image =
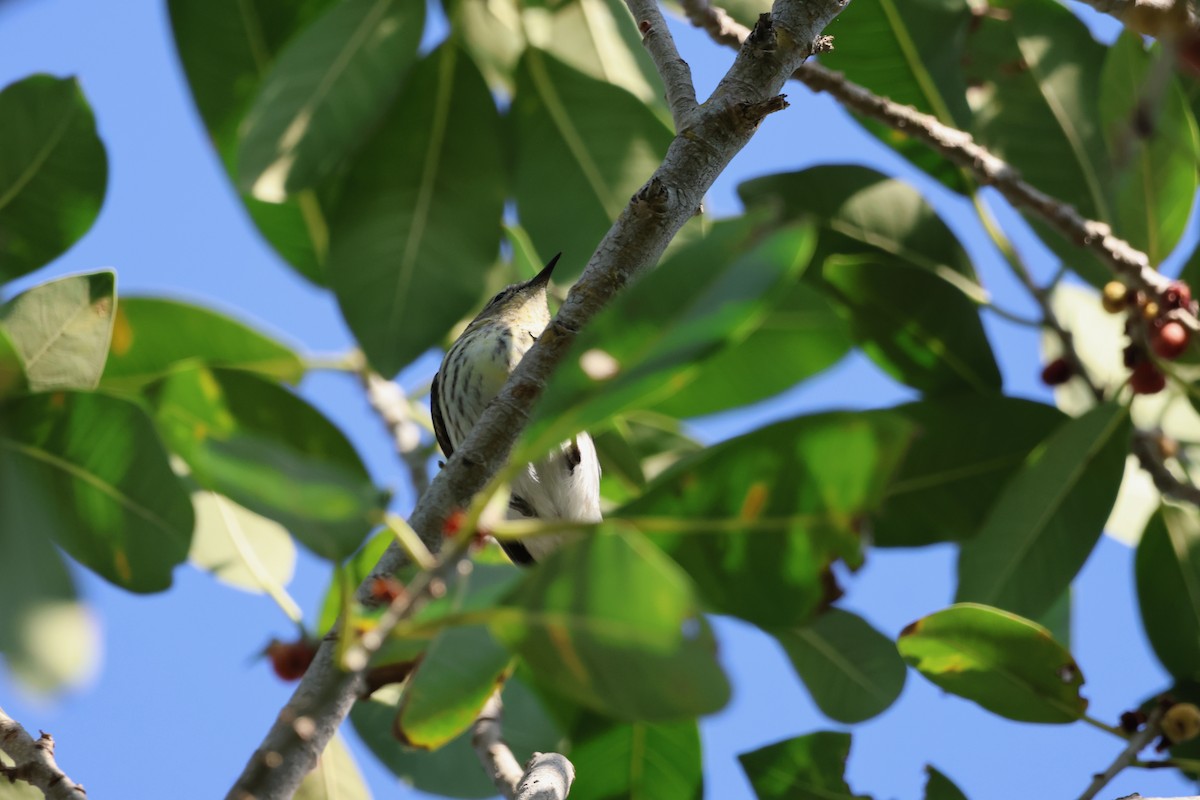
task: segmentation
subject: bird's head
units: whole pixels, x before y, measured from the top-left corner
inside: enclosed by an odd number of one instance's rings
[[[542,271],[528,281],[508,286],[495,295],[477,316],[472,324],[502,323],[511,327],[517,327],[541,332],[551,320],[547,300],[547,286],[561,253],[555,255]]]

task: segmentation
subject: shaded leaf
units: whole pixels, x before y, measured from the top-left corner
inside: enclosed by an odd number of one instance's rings
[[[823,275],[850,319],[852,332],[866,354],[890,376],[931,396],[957,395],[965,392],[998,393],[1001,387],[1001,377],[975,305],[957,286],[926,270],[905,265],[888,257],[856,256],[831,256],[824,264]]]
[[[241,369],[292,383],[298,382],[305,370],[303,362],[294,351],[244,324],[206,308],[164,299],[135,297],[121,299],[117,308],[110,349],[101,382],[102,387],[122,391],[136,391],[163,376],[184,361],[194,361],[207,366]]]
[[[840,723],[855,723],[874,717],[891,706],[903,689],[907,670],[893,642],[855,614],[831,608],[807,626],[769,631],[784,649],[801,679],[823,713]]]
[[[854,570],[861,562],[859,527],[865,515],[875,508],[912,435],[912,427],[899,416],[883,412],[867,414],[833,413],[795,418],[718,444],[682,460],[659,476],[638,499],[609,514],[609,518],[629,517],[653,532],[652,538],[689,572],[708,608],[771,628],[805,624],[819,607],[836,599],[838,592],[829,569],[832,563],[842,559]]]
[[[997,395],[970,395],[948,398],[937,398],[899,406],[891,410],[912,422],[917,429],[913,442],[889,486],[879,513],[874,516],[872,528],[873,543],[878,546],[917,546],[942,541],[960,541],[974,536],[1011,475],[1019,469],[1032,450],[1067,418],[1059,411],[1044,404]]]
[[[712,712],[722,707],[729,698],[729,685],[715,658],[715,641],[698,607],[685,573],[637,533],[611,529],[599,531],[559,549],[516,587],[491,625],[493,633],[523,658],[538,679],[579,703],[621,720],[665,721]]]
[[[844,778],[844,771],[851,744],[851,734],[822,731],[780,742],[737,756],[759,800],[869,800],[863,796],[852,793]]]
[[[672,723],[619,723],[599,715],[588,715],[570,728],[571,746],[569,757],[578,775],[588,777],[572,786],[571,797],[575,800],[699,800],[703,797],[703,778],[700,733],[695,720]]]
[[[384,501],[346,437],[318,411],[286,389],[245,372],[194,368],[175,372],[151,389],[158,427],[170,448],[187,462],[197,483],[285,526],[306,548],[323,557],[338,561],[353,552],[374,525]]]
[[[305,777],[293,796],[294,800],[369,800],[372,796],[355,762],[354,757],[340,734],[335,734],[318,759],[316,766]]]
[[[191,493],[196,522],[188,558],[192,564],[210,573],[221,582],[250,592],[263,593],[269,585],[286,586],[292,579],[296,558],[295,546],[287,530],[277,523],[253,512],[214,492],[199,490]]]
[[[1046,629],[1026,619],[998,609],[974,604],[957,604],[913,622],[901,634],[897,644],[901,655],[930,681],[949,692],[972,701],[998,715],[1018,721],[1048,723],[1072,723],[1084,713],[1088,702],[1078,692],[1084,680],[1070,653],[1052,638]]]
[[[0,399],[10,396],[23,393],[28,390],[28,380],[25,374],[21,357],[15,345],[2,326],[0,326]]]
[[[1200,679],[1200,517],[1194,507],[1164,505],[1148,524],[1137,549],[1135,574],[1143,628],[1159,661],[1177,679]]]
[[[424,26],[425,4],[399,0],[345,0],[326,11],[286,45],[267,73],[242,124],[238,152],[238,184],[245,191],[265,202],[280,202],[301,189],[311,188],[347,158],[388,106],[416,55]]]
[[[1127,409],[1117,403],[1107,403],[1063,424],[1032,454],[1005,487],[975,537],[963,543],[959,556],[956,600],[982,602],[1030,616],[1041,616],[1061,596],[1096,544],[1111,509],[1124,472],[1130,428]]]
[[[93,114],[75,79],[35,74],[0,90],[0,119],[5,120],[0,130],[0,284],[46,265],[71,247],[93,224],[104,200],[107,181],[107,157],[103,144],[97,134]]]
[[[3,525],[53,537],[70,555],[112,583],[135,592],[156,592],[171,586],[173,568],[185,560],[193,530],[193,511],[186,490],[171,469],[153,426],[140,405],[101,394],[58,392],[18,399],[6,405],[0,420],[0,483],[10,498],[21,498],[19,502],[4,504],[3,513],[15,515]]]
[[[14,298],[0,308],[0,323],[20,355],[30,391],[44,391],[55,389],[94,389],[104,368],[112,332],[114,304],[116,300],[115,273],[110,270],[90,274],[70,276],[38,285]]]
[[[439,341],[479,298],[481,278],[494,262],[499,249],[505,186],[498,113],[484,81],[470,59],[452,43],[446,43],[417,63],[387,119],[364,149],[346,182],[346,195],[333,221],[329,273],[343,314],[373,366],[390,375]]]
[[[510,112],[516,145],[515,195],[520,219],[538,250],[544,253],[564,252],[557,276],[561,281],[578,275],[617,216],[659,165],[672,139],[670,129],[642,101],[620,88],[585,75],[535,47],[529,47],[518,66],[516,90]]]
[[[550,380],[524,436],[522,448],[538,456],[577,431],[597,427],[612,415],[632,409],[650,407],[682,390],[703,368],[704,358],[744,341],[766,316],[778,298],[807,265],[813,241],[810,228],[782,229],[737,258],[725,255],[753,241],[754,222],[742,219],[714,227],[714,234],[704,242],[680,248],[679,254],[624,293],[587,326]]]
[[[925,769],[927,777],[924,793],[925,800],[968,800],[965,796],[952,781],[931,765],[926,765]]]
[[[1148,255],[1152,264],[1161,263],[1174,249],[1183,234],[1197,187],[1195,164],[1200,153],[1200,137],[1195,120],[1177,81],[1169,76],[1154,114],[1152,135],[1139,136],[1137,114],[1145,115],[1147,83],[1155,59],[1147,50],[1140,37],[1126,31],[1108,51],[1101,76],[1099,106],[1100,122],[1115,169],[1114,184],[1114,227],[1127,242]]]
[[[336,6],[336,0],[167,0],[175,44],[201,118],[230,178],[235,178],[238,131],[271,66],[284,46],[329,8]],[[243,194],[241,201],[261,234],[296,271],[315,283],[324,283],[324,263],[328,240],[326,216],[332,206],[327,185],[322,192],[309,191],[284,204],[264,203]]]
[[[682,426],[678,420],[648,412],[635,412],[613,418],[611,426],[595,435],[594,440],[601,465],[601,493],[603,498],[614,503],[626,502],[641,494],[648,482],[681,458],[702,449],[700,444],[682,432]]]

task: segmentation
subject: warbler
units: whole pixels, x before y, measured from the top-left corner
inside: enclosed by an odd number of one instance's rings
[[[448,350],[433,381],[431,392],[432,420],[438,444],[448,458],[466,437],[488,404],[497,395],[522,358],[550,323],[546,289],[561,252],[530,280],[508,286],[493,297]],[[600,467],[593,441],[585,431],[560,444],[543,459],[529,464],[512,480],[509,518],[563,519],[581,521],[600,521]],[[546,557],[561,541],[562,536],[546,535],[515,541],[499,542],[511,560],[524,567]]]

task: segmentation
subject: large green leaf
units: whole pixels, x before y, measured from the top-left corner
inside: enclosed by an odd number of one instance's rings
[[[597,715],[588,715],[571,726],[571,746],[569,756],[580,778],[572,787],[571,800],[700,800],[703,796],[703,778],[700,734],[696,722],[691,720],[672,723],[622,723]]]
[[[513,591],[491,623],[493,633],[523,657],[539,680],[578,703],[616,718],[634,721],[668,721],[714,712],[728,701],[730,687],[715,658],[715,642],[699,608],[686,575],[641,535],[614,527],[596,532],[555,552]]]
[[[955,285],[930,272],[886,257],[863,254],[854,256],[831,256],[824,264],[823,275],[850,320],[854,336],[871,359],[893,377],[931,396],[957,395],[968,392],[987,394],[1000,392],[1001,377],[974,302]]]
[[[1139,115],[1145,115],[1146,89],[1155,58],[1147,50],[1141,37],[1127,32],[1107,51],[1100,86],[1099,110],[1102,128],[1116,171],[1114,188],[1114,227],[1122,238],[1148,255],[1152,264],[1161,263],[1174,249],[1184,231],[1197,187],[1196,163],[1200,150],[1200,139],[1195,118],[1176,80],[1168,76],[1159,107],[1154,112],[1151,135],[1140,134]]]
[[[1040,625],[998,609],[974,604],[958,604],[915,621],[902,632],[897,645],[902,656],[938,687],[970,700],[998,715],[1018,721],[1046,723],[1070,723],[1080,718],[1088,703],[1078,692],[1084,678],[1070,653]]]
[[[5,527],[15,526],[22,536],[51,536],[71,555],[109,581],[135,592],[155,592],[171,586],[173,568],[186,559],[194,522],[189,496],[171,468],[149,418],[139,404],[100,394],[61,392],[31,396],[10,402],[0,417],[0,481],[7,496],[21,501],[4,504]]]
[[[719,613],[731,614],[771,629],[806,624],[817,609],[837,598],[830,566],[841,558],[853,569],[861,563],[860,525],[876,506],[911,437],[912,427],[900,416],[883,412],[867,414],[833,413],[809,416],[778,423],[708,448],[682,460],[659,476],[641,497],[608,515],[639,520],[655,541],[689,572],[708,608]]]
[[[253,512],[214,492],[198,489],[191,493],[196,522],[188,560],[195,566],[208,572],[223,583],[254,593],[264,593],[287,585],[292,579],[296,558],[295,544],[286,530],[277,523]]]
[[[175,44],[201,117],[228,174],[235,177],[239,128],[274,61],[286,44],[330,7],[336,6],[336,0],[167,0]],[[306,191],[284,204],[268,204],[243,195],[241,200],[262,235],[288,263],[307,279],[323,284],[328,235],[326,217],[331,206],[327,186],[323,192]]]
[[[548,384],[524,438],[526,450],[536,457],[577,431],[598,426],[614,414],[633,409],[651,407],[685,388],[703,370],[706,357],[744,341],[768,315],[782,291],[786,290],[807,265],[813,242],[811,227],[788,228],[771,235],[738,258],[731,254],[753,243],[753,222],[741,218],[715,227],[713,234],[702,242],[686,245],[668,262],[642,279],[588,325]]]
[[[510,668],[512,657],[506,649],[496,643],[484,625],[445,628],[441,631],[427,648],[415,670],[406,681],[397,712],[394,730],[398,738],[408,746],[432,750],[444,746],[469,728],[488,699],[502,682],[504,674]]]
[[[203,487],[220,493],[251,510],[278,521],[315,554],[338,561],[355,551],[377,519],[384,501],[346,437],[316,409],[282,387],[247,373],[231,370],[193,368],[175,372],[150,389],[158,426],[169,447],[188,462],[195,480]]]
[[[340,734],[335,734],[334,738],[329,742],[312,771],[307,774],[293,796],[293,800],[371,800],[372,796],[355,762],[353,755]]]
[[[942,123],[959,129],[968,127],[970,119],[962,62],[966,56],[967,29],[973,17],[967,0],[881,0],[877,3],[853,3],[838,17],[836,48],[820,57],[822,63],[879,95],[935,116]],[[957,168],[918,139],[868,119],[864,124],[879,139],[953,189],[962,189],[963,179]]]
[[[294,351],[246,325],[209,309],[175,301],[156,298],[123,298],[118,303],[110,349],[100,382],[104,388],[122,391],[135,391],[160,378],[184,361],[194,361],[207,366],[235,368],[294,383],[304,374],[304,364]]]
[[[1008,482],[976,536],[963,544],[959,554],[957,600],[987,603],[1033,618],[1042,615],[1062,595],[1098,540],[1115,499],[1124,472],[1130,429],[1127,408],[1115,403],[1106,403],[1079,417],[1066,422],[1028,457],[1018,473]]]
[[[24,393],[28,388],[28,380],[25,374],[21,356],[12,340],[0,324],[0,399],[13,395]]]
[[[907,671],[894,643],[857,615],[837,609],[831,609],[806,626],[770,631],[782,646],[817,705],[830,718],[843,723],[857,723],[882,713],[897,699],[904,685]]]
[[[104,368],[112,332],[114,307],[116,300],[115,273],[110,270],[88,274],[71,276],[44,283],[17,296],[0,308],[0,324],[20,355],[29,388],[34,391],[57,389],[94,389],[98,383]]]
[[[557,277],[564,280],[578,275],[617,216],[660,164],[672,138],[669,128],[648,106],[623,89],[580,72],[540,49],[528,47],[518,67],[516,91],[510,112],[516,144],[515,194],[520,220],[541,253],[565,253]]]
[[[347,158],[387,108],[416,54],[424,26],[425,5],[407,0],[346,0],[333,6],[286,45],[260,85],[255,100],[242,123],[238,153],[238,183],[242,189],[260,200],[279,203],[299,190],[311,188]]]
[[[1174,678],[1200,680],[1200,515],[1193,506],[1164,505],[1147,525],[1137,549],[1136,566],[1137,589],[1143,627],[1158,659]]]
[[[448,42],[421,60],[413,70],[391,114],[364,149],[346,183],[346,195],[333,222],[329,272],[343,314],[372,365],[390,375],[440,341],[450,327],[479,299],[481,278],[498,256],[505,186],[498,111],[482,77],[465,52]]]
[[[469,733],[460,736],[441,749],[432,752],[408,749],[398,744],[393,734],[393,729],[400,688],[392,686],[379,690],[368,699],[355,703],[349,716],[357,734],[385,767],[407,784],[421,791],[457,798],[487,798],[495,796],[496,788],[478,766],[478,759],[472,748]],[[536,751],[544,751],[559,741],[562,734],[543,709],[535,694],[519,679],[510,679],[505,685],[503,727],[505,738],[521,764]]]
[[[820,253],[886,253],[905,264],[927,270],[958,286],[975,299],[982,300],[984,296],[974,278],[974,271],[968,256],[951,230],[916,190],[907,184],[865,167],[853,165],[826,165],[795,172],[771,175],[744,182],[738,186],[738,194],[748,208],[766,208],[772,210],[780,221],[814,220],[830,233],[827,237],[823,230]]]
[[[75,79],[36,74],[0,90],[0,192],[0,284],[40,268],[62,254],[91,227],[104,200],[107,180],[107,158],[103,144],[97,135],[93,115]]]
[[[759,800],[870,800],[852,793],[844,778],[844,771],[851,744],[851,734],[822,731],[772,744],[751,752],[740,754],[738,758]]]
[[[916,436],[888,489],[879,513],[874,517],[872,529],[874,543],[879,546],[917,546],[942,541],[965,540],[975,535],[997,496],[1037,444],[1044,440],[1066,417],[1050,405],[997,395],[969,395],[934,399],[899,406],[893,410],[916,425]]]

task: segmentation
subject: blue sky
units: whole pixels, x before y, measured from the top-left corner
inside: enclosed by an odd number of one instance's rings
[[[168,296],[212,306],[261,326],[309,353],[342,352],[353,344],[331,296],[299,280],[257,236],[242,211],[197,120],[171,41],[164,3],[156,0],[0,0],[0,87],[33,72],[80,76],[110,157],[110,184],[104,209],[94,229],[58,262],[10,287],[10,293],[65,273],[115,267],[121,293]],[[54,698],[30,698],[0,669],[0,705],[31,729],[43,728],[57,737],[59,762],[96,797],[140,797],[152,795],[205,798],[223,795],[292,689],[253,658],[272,636],[290,637],[291,625],[268,599],[231,590],[191,568],[180,568],[172,591],[148,597],[129,595],[78,569],[76,575],[102,626],[104,654],[98,672],[86,685]],[[1119,751],[1119,741],[1085,726],[1022,726],[997,718],[911,674],[900,702],[878,719],[857,727],[848,773],[853,790],[880,798],[920,798],[924,764],[930,760],[975,800],[1035,792],[1050,797],[1074,797]],[[992,291],[1012,309],[1033,311],[987,247],[964,202],[916,174],[858,130],[830,101],[793,84],[786,89],[793,107],[771,118],[712,190],[707,207],[717,215],[737,214],[736,183],[756,175],[820,163],[857,162],[910,178],[950,219]],[[820,716],[774,642],[735,621],[717,620],[722,656],[736,686],[732,705],[703,723],[708,797],[732,800],[752,796],[735,755],[782,738],[837,726]],[[1077,581],[1074,653],[1086,677],[1092,715],[1108,721],[1168,681],[1145,647],[1132,591],[1132,551],[1105,538]],[[948,546],[914,551],[873,551],[864,569],[848,580],[847,606],[893,637],[908,622],[951,602],[955,556]],[[816,409],[889,405],[912,396],[854,355],[826,374],[765,404],[701,421],[694,429],[705,440],[721,438],[778,418]],[[356,445],[381,485],[400,485],[403,476],[385,435],[351,378],[317,373],[304,381],[302,393],[338,423]],[[1044,400],[1034,335],[987,316],[1008,392]],[[694,68],[701,97],[713,87],[733,55],[676,24],[681,49]],[[1162,772],[1126,772],[1105,794],[1189,794],[1189,785]],[[310,616],[324,589],[328,568],[303,554],[291,590]],[[392,776],[365,754],[359,761],[378,798],[421,796],[395,787]],[[407,377],[415,383],[433,371],[429,361]],[[399,510],[407,510],[412,498],[400,496]]]

